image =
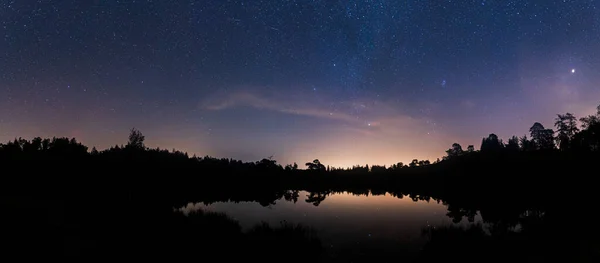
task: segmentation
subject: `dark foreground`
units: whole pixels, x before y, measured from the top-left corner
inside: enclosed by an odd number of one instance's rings
[[[209,169],[191,170],[194,165],[190,160],[160,162],[143,160],[109,161],[92,157],[74,162],[67,160],[62,161],[10,162],[17,170],[3,174],[1,207],[2,211],[1,224],[4,255],[22,259],[101,261],[122,259],[139,260],[165,259],[174,261],[187,260],[259,260],[263,262],[288,261],[333,261],[346,262],[399,261],[432,262],[443,260],[467,262],[545,262],[559,260],[574,262],[597,262],[600,258],[599,228],[595,218],[597,156],[550,152],[548,153],[475,155],[426,167],[406,168],[402,171],[341,173],[297,170],[276,172],[265,169],[262,173],[232,173]],[[452,227],[422,230],[429,240],[417,256],[397,258],[398,253],[374,250],[332,255],[308,226],[296,226],[293,222],[280,226],[259,225],[250,231],[242,231],[238,223],[225,215],[201,213],[186,216],[173,210],[190,202],[241,201],[254,201],[266,206],[280,199],[292,200],[300,198],[296,191],[290,189],[306,190],[312,193],[305,201],[318,205],[333,191],[346,191],[358,194],[378,194],[407,195],[416,200],[441,199],[448,207],[448,216],[456,220],[470,220],[479,212],[485,225],[463,229]]]
[[[127,146],[118,146],[99,152],[66,138],[19,140],[0,145],[0,164],[3,168],[0,178],[0,234],[3,257],[21,261],[34,259],[45,260],[111,261],[116,260],[222,261],[299,262],[343,262],[404,261],[427,262],[600,262],[600,225],[596,222],[597,212],[598,177],[600,168],[600,109],[598,115],[590,116],[583,131],[569,133],[559,125],[559,138],[553,138],[554,132],[536,123],[531,129],[532,139],[512,137],[506,145],[493,134],[483,140],[480,151],[464,150],[455,143],[444,160],[433,162],[415,160],[408,165],[378,166],[359,166],[348,169],[328,168],[317,160],[306,163],[307,170],[298,169],[297,165],[282,166],[270,159],[249,163],[228,159],[190,157],[185,153],[145,148],[143,135],[133,129]],[[448,207],[447,215],[455,221],[472,220],[478,213],[485,224],[464,229],[449,227],[422,230],[428,241],[417,256],[407,257],[381,249],[332,255],[308,226],[297,226],[292,222],[279,226],[260,225],[248,231],[242,231],[238,223],[224,215],[201,212],[187,216],[173,210],[190,202],[249,201],[268,206],[280,199],[298,200],[298,189],[311,192],[305,201],[318,205],[331,193],[345,191],[356,194],[407,196],[415,200],[442,200]],[[560,139],[560,150],[555,147],[554,139]]]

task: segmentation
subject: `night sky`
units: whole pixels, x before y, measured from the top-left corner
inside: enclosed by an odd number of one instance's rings
[[[272,156],[281,163],[304,163],[318,157],[325,165],[342,166],[407,162],[414,158],[436,160],[455,142],[479,148],[482,137],[494,132],[506,140],[510,135],[524,135],[536,120],[551,128],[555,114],[569,111],[579,117],[593,113],[600,100],[600,2],[592,0],[477,0],[336,1],[332,0],[242,1],[213,0],[199,1],[160,1],[2,0],[0,6],[0,141],[22,138],[62,136],[75,137],[86,145],[104,149],[116,144],[125,144],[130,129],[135,126],[146,135],[147,146],[182,150],[202,156],[228,157],[250,161]]]

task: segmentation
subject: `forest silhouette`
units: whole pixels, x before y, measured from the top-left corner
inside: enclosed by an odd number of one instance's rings
[[[460,258],[464,261],[541,261],[561,259],[596,263],[599,258],[598,225],[594,221],[598,185],[596,181],[600,163],[600,105],[595,114],[578,119],[570,113],[556,115],[554,131],[537,122],[522,137],[512,136],[506,143],[495,134],[483,138],[479,151],[471,144],[464,151],[460,143],[453,143],[441,160],[414,160],[389,166],[370,165],[345,168],[330,167],[316,159],[307,161],[303,170],[296,163],[283,166],[270,158],[249,162],[223,158],[190,156],[182,151],[146,148],[144,134],[132,128],[126,145],[117,145],[105,150],[90,149],[73,138],[31,139],[19,138],[0,145],[0,163],[4,168],[2,172],[2,233],[6,250],[21,258],[69,258],[90,260],[120,257],[137,260],[158,258],[173,259],[256,259],[264,261],[325,261],[324,251],[311,229],[289,223],[274,227],[262,224],[244,233],[236,221],[223,215],[199,211],[187,216],[173,210],[192,202],[204,203],[253,201],[269,207],[279,200],[298,202],[300,190],[311,192],[303,201],[318,206],[330,195],[337,192],[347,192],[358,195],[375,195],[390,194],[399,198],[406,196],[415,200],[438,201],[448,206],[447,216],[457,223],[464,219],[471,221],[479,212],[490,233],[477,226],[467,229],[448,228],[423,230],[430,240],[416,261],[436,261]],[[379,260],[376,255],[370,255],[365,261]]]

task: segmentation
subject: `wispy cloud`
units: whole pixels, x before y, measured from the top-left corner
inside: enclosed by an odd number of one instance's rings
[[[215,94],[200,102],[199,109],[211,111],[220,111],[240,107],[247,107],[278,112],[286,114],[298,115],[330,120],[346,124],[347,129],[367,135],[393,135],[400,136],[407,133],[421,133],[426,134],[435,132],[435,123],[424,118],[414,118],[398,110],[399,105],[381,100],[365,98],[354,100],[348,100],[331,103],[332,99],[322,100],[312,94],[293,94],[279,95],[262,93],[258,91],[245,89],[226,93]]]
[[[394,163],[399,160],[404,161],[414,158],[427,159],[439,157],[455,138],[443,131],[444,129],[432,119],[427,116],[429,110],[437,105],[419,102],[419,109],[394,98],[381,98],[377,96],[363,96],[354,100],[337,98],[334,94],[318,92],[293,93],[287,92],[279,92],[275,89],[241,88],[234,91],[215,93],[199,102],[198,108],[206,114],[216,113],[220,111],[247,111],[251,109],[275,112],[292,117],[299,116],[323,120],[309,130],[290,130],[291,136],[298,140],[286,140],[277,146],[275,152],[288,157],[290,161],[305,160],[317,157],[329,162],[346,165],[350,165],[356,162],[385,163]],[[317,136],[306,134],[308,132],[316,132]],[[312,90],[299,88],[294,90]]]
[[[269,98],[261,95],[257,92],[243,91],[238,91],[224,95],[222,94],[213,96],[205,100],[200,103],[200,109],[215,111],[225,110],[236,107],[250,107],[260,109],[275,111],[283,113],[335,120],[347,122],[359,122],[360,118],[343,112],[339,109],[326,108],[318,103],[308,101],[304,98],[296,96],[285,98],[286,97]]]

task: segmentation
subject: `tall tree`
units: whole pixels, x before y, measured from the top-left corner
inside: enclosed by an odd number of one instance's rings
[[[579,130],[577,126],[577,120],[575,116],[570,113],[563,114],[565,115],[557,114],[554,125],[557,129],[558,134],[556,139],[561,150],[569,149],[574,136]]]
[[[595,115],[588,115],[590,116],[580,118],[581,125],[584,130],[599,123],[600,123],[600,119],[599,116]]]
[[[129,135],[129,140],[127,146],[128,147],[136,149],[144,149],[145,147],[144,140],[145,142],[145,137],[140,131],[135,128],[132,128]]]
[[[506,145],[506,149],[509,150],[514,151],[518,151],[520,147],[519,146],[519,138],[515,136],[513,136],[508,140],[508,144]]]
[[[599,105],[595,114],[584,117],[580,119],[582,128],[581,132],[577,133],[574,137],[572,141],[572,146],[578,148],[579,150],[594,151],[600,151],[600,105]]]
[[[543,125],[536,121],[530,129],[530,133],[534,144],[536,149],[555,149],[554,138],[554,131],[551,129],[545,129]]]
[[[498,136],[495,134],[490,134],[487,138],[483,138],[481,148],[480,148],[482,152],[497,151],[503,148],[504,146],[501,140],[499,140]]]
[[[600,124],[600,105],[596,107],[597,112],[595,114],[580,118],[580,120],[582,123],[582,128],[583,130],[587,129],[592,126]]]
[[[524,151],[529,151],[534,150],[536,149],[535,145],[533,141],[528,139],[526,135],[521,136],[519,139],[520,148]]]
[[[540,139],[542,136],[543,130],[545,130],[545,128],[541,123],[537,122],[535,122],[529,130],[530,131],[530,135],[533,141],[537,143],[538,143]]]
[[[554,149],[556,148],[554,135],[554,131],[551,129],[544,129],[541,134],[541,136],[538,146],[539,144],[539,149],[546,150]]]

